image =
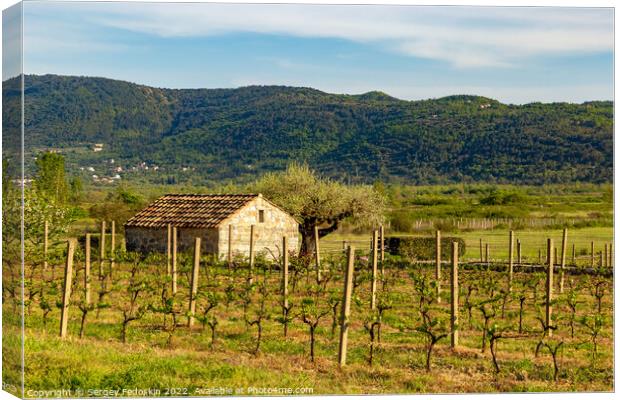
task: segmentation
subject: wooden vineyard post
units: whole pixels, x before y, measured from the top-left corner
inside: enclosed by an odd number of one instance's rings
[[[599,264],[598,262],[599,268],[601,268],[603,267],[603,251],[601,251],[603,250],[599,251]]]
[[[105,221],[101,221],[101,228],[99,244],[100,251],[99,276],[101,280],[103,280],[104,274],[103,270],[104,266],[105,254],[105,239],[106,223]]]
[[[576,254],[575,245],[573,242],[572,247],[572,265],[575,266],[576,266]]]
[[[561,295],[564,291],[564,280],[566,260],[566,249],[568,237],[568,231],[565,227],[563,231],[562,244],[560,258],[560,273],[559,292]]]
[[[169,277],[172,273],[171,258],[172,260],[172,227],[170,223],[168,223],[167,226],[167,238],[166,253],[167,269],[167,273]]]
[[[196,299],[198,284],[199,271],[201,251],[201,238],[196,236],[195,241],[194,262],[193,264],[191,280],[191,286],[189,300],[189,308],[188,327],[192,327],[194,323],[194,316],[196,308]]]
[[[384,226],[380,224],[380,236],[379,240],[380,244],[380,260],[382,264],[381,266],[382,270],[382,276],[384,272],[384,268],[383,263],[385,259],[385,236]]]
[[[317,278],[317,282],[320,282],[321,278],[320,254],[319,236],[319,232],[318,225],[314,226],[315,258],[316,268]]]
[[[283,300],[282,298],[283,310],[283,317],[287,319],[287,314],[289,306],[288,279],[289,281],[289,258],[287,242],[287,238],[285,235],[282,240],[282,247],[283,251],[282,260],[282,269],[283,273],[282,280],[282,292]],[[285,336],[286,334],[286,323],[285,325]]]
[[[595,242],[591,241],[591,268],[594,268],[595,261],[594,260],[594,243]]]
[[[340,368],[346,365],[347,350],[349,319],[351,302],[351,298],[353,282],[354,264],[355,250],[353,246],[348,246],[348,258],[344,283],[344,289],[341,314],[341,320],[339,348],[339,353],[338,357]]]
[[[436,262],[435,277],[437,284],[437,302],[441,304],[441,234],[440,230],[436,230]]]
[[[232,225],[228,224],[228,239],[227,258],[228,268],[231,269],[232,267]]]
[[[540,248],[539,247],[538,254],[538,264],[541,265],[542,265],[542,253]]]
[[[69,239],[67,246],[67,251],[64,280],[62,304],[60,327],[60,337],[64,339],[67,335],[67,331],[69,314],[69,307],[72,284],[73,264],[73,260],[75,248],[75,239]]]
[[[371,289],[371,310],[375,310],[376,306],[377,277],[377,267],[378,251],[377,247],[378,243],[378,231],[374,229],[372,239],[373,243],[372,248],[372,266]]]
[[[249,272],[248,280],[251,285],[253,281],[254,257],[254,235],[255,225],[251,225],[250,228],[250,237],[249,258]]]
[[[177,244],[178,236],[178,232],[176,227],[172,227],[172,247],[171,264],[172,286],[172,294],[177,294],[177,260],[178,242]]]
[[[48,250],[49,244],[48,240],[49,232],[49,224],[47,220],[45,220],[44,223],[44,232],[43,253],[43,258],[44,256],[43,265],[43,271],[46,271],[48,266]]]
[[[521,243],[520,239],[517,239],[517,264],[520,265],[522,264],[522,256],[521,247]]]
[[[111,221],[111,236],[110,247],[111,245],[110,254],[110,265],[109,276],[111,279],[113,272],[115,268],[115,244],[116,246],[115,237],[116,232],[115,225],[115,220]]]
[[[485,245],[485,263],[488,267],[489,263],[489,245],[487,242]]]
[[[91,234],[87,232],[85,239],[85,268],[84,277],[85,299],[86,306],[90,305],[91,295],[90,279],[91,267]]]
[[[287,237],[285,235],[283,238],[283,259],[282,263],[283,263],[282,267],[283,271],[283,303],[285,308],[288,308],[288,291],[289,269],[289,258],[287,241]]]
[[[458,332],[459,310],[459,295],[458,272],[458,255],[459,251],[458,246],[458,242],[452,242],[452,261],[451,284],[451,333],[452,331],[451,340],[451,346],[453,349],[457,347],[459,337]]]
[[[484,263],[483,254],[483,248],[482,237],[481,239],[480,237],[479,242],[480,260],[481,264]]]
[[[612,251],[613,243],[610,243],[609,246],[609,258],[608,267],[612,268],[613,266],[613,255]]]
[[[513,273],[513,260],[514,238],[514,232],[512,229],[509,234],[509,255],[508,276],[508,291],[512,291]]]
[[[547,241],[547,256],[548,266],[547,270],[546,291],[546,299],[545,318],[547,334],[550,338],[552,334],[552,330],[550,329],[552,316],[552,304],[551,306],[553,291],[553,276],[554,262],[553,258],[554,254],[553,248],[554,249],[553,239],[549,238]]]
[[[604,248],[604,257],[602,265],[602,267],[607,267],[608,257],[608,245],[609,244],[605,243]]]

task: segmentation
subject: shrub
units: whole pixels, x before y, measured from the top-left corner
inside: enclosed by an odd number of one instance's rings
[[[402,211],[395,211],[390,217],[390,226],[393,231],[398,232],[409,232],[413,231],[413,227],[415,222],[415,217],[408,212],[400,210]]]
[[[402,256],[410,259],[429,260],[435,258],[435,246],[436,241],[434,237],[386,237],[386,246],[389,253]],[[466,249],[465,242],[462,238],[454,237],[441,237],[441,255],[442,259],[450,259],[451,255],[451,243],[455,241],[459,243],[459,257],[464,256]]]
[[[517,191],[511,191],[495,190],[488,195],[480,199],[480,205],[501,205],[518,204],[522,204],[526,202],[528,197],[523,194]]]

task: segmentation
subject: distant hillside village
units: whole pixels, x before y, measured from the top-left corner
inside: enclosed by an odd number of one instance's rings
[[[139,173],[137,172],[157,173],[164,170],[171,173],[170,168],[165,168],[155,164],[150,164],[145,161],[140,161],[136,164],[122,166],[115,158],[105,158],[96,165],[94,161],[86,166],[80,166],[79,170],[90,178],[92,183],[101,184],[111,184],[116,183],[122,180],[124,175],[128,173]],[[102,143],[95,143],[87,147],[95,153],[103,153],[106,145]],[[195,171],[195,167],[183,166],[175,170],[175,172],[188,172]],[[57,150],[47,150],[50,151],[57,152]]]

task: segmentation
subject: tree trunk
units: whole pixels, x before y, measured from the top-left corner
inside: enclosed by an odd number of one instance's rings
[[[86,310],[84,311],[83,311],[81,320],[79,336],[81,338],[83,338],[83,336],[85,328],[85,324],[88,311]]]
[[[257,325],[258,330],[257,335],[257,339],[256,346],[254,351],[254,355],[257,355],[260,349],[260,347],[262,336],[262,327],[261,322],[258,322]]]
[[[494,363],[495,372],[499,374],[500,370],[498,363],[496,359],[496,340],[491,340],[490,346],[490,350],[492,355],[493,365]]]
[[[553,356],[554,372],[554,381],[558,382],[558,378],[559,368],[557,362],[557,358],[556,354],[558,353],[553,353],[552,356]],[[557,349],[556,350],[557,352]]]
[[[315,327],[312,325],[310,325],[310,352],[311,360],[314,364],[315,358],[315,350],[314,352],[315,344]]]
[[[299,231],[302,237],[299,255],[301,257],[307,256],[311,255],[315,253],[314,229],[315,223],[320,225],[323,222],[319,221],[313,221],[304,223],[299,226]],[[338,221],[332,222],[329,227],[320,229],[318,230],[319,238],[321,238],[338,229]]]
[[[126,336],[128,321],[124,321],[122,325],[122,332],[121,337],[122,343],[126,343]]]
[[[431,357],[432,351],[434,344],[435,343],[431,341],[427,350],[426,365],[426,369],[427,371],[431,371]]]
[[[488,318],[485,318],[484,326],[483,330],[482,343],[482,348],[481,352],[484,353],[486,352],[487,335],[489,320]]]
[[[216,326],[214,323],[213,325],[209,324],[211,331],[211,342],[210,347],[213,348],[215,343],[216,337]]]
[[[299,256],[301,257],[308,256],[314,254],[315,250],[314,233],[314,226],[306,226],[300,225],[299,230],[302,236]]]
[[[371,366],[371,368],[373,364],[374,350],[374,336],[375,338],[374,331],[374,325],[375,324],[371,325],[369,333],[370,335],[370,342],[369,361],[369,366]]]
[[[519,320],[519,334],[523,333],[522,332],[522,321],[523,317],[524,301],[521,301],[520,303]]]

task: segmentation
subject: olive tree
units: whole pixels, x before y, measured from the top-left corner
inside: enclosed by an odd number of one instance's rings
[[[315,249],[314,238],[314,227],[318,226],[318,232],[319,238],[337,230],[341,222],[346,219],[357,225],[378,225],[382,220],[386,201],[384,196],[370,185],[346,185],[328,178],[321,177],[306,165],[292,163],[285,171],[266,174],[253,185],[252,189],[264,195],[297,219],[302,239],[300,255],[307,255],[313,253]]]

